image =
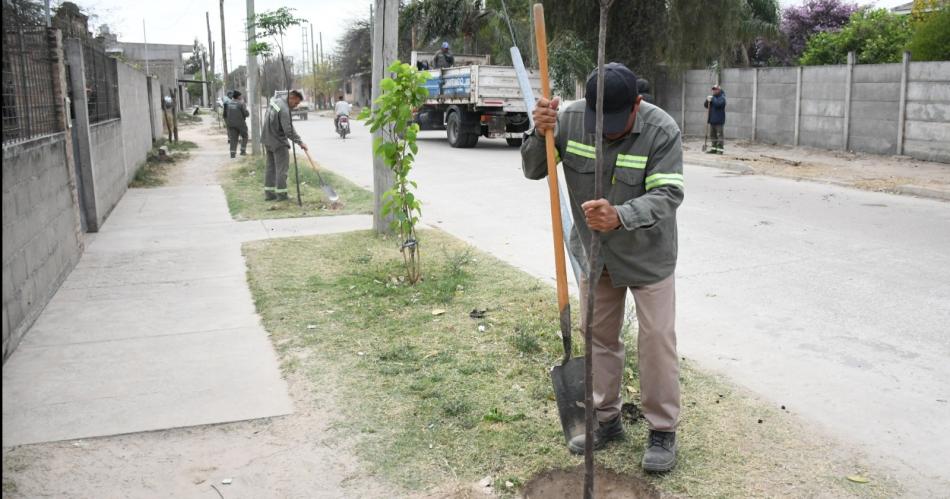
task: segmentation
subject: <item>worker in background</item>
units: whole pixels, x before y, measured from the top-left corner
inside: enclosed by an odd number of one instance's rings
[[[436,69],[452,67],[454,64],[454,56],[451,52],[448,42],[442,42],[441,49],[434,54],[433,59],[432,67]]]
[[[723,132],[726,115],[725,111],[726,105],[726,97],[724,92],[718,84],[711,87],[711,95],[707,96],[704,107],[708,109],[708,123],[710,126],[710,132],[712,147],[706,152],[714,154],[723,154],[724,150],[724,137]]]
[[[676,432],[680,410],[679,363],[676,348],[675,315],[675,269],[677,258],[677,230],[676,211],[684,198],[681,134],[676,122],[660,108],[641,100],[637,94],[637,78],[631,70],[616,62],[605,66],[603,109],[604,157],[604,198],[593,199],[596,154],[594,140],[597,91],[597,70],[587,80],[585,100],[576,101],[558,114],[559,99],[539,99],[533,112],[535,129],[527,134],[521,148],[524,174],[528,179],[542,179],[547,175],[545,131],[555,130],[555,147],[563,165],[575,222],[568,246],[579,261],[588,261],[592,231],[602,232],[603,244],[594,272],[601,274],[596,287],[593,325],[593,397],[598,425],[594,432],[594,450],[625,434],[621,419],[621,388],[625,362],[624,344],[621,335],[628,288],[634,296],[638,321],[637,347],[642,412],[650,429],[641,463],[644,470],[663,473],[674,468],[677,453]],[[571,439],[568,450],[579,455],[585,451],[585,434]],[[589,279],[582,275],[580,286],[582,308],[586,307]]]
[[[291,90],[285,98],[276,96],[270,99],[263,124],[261,140],[266,155],[265,192],[265,200],[274,200],[283,201],[288,199],[287,179],[289,167],[289,159],[290,141],[294,142],[305,151],[309,150],[292,127],[291,109],[296,108],[303,99],[302,93],[297,90]]]
[[[650,84],[648,80],[643,78],[637,78],[637,86],[638,92],[642,100],[652,104],[654,104],[654,98],[650,90]]]
[[[231,99],[224,105],[224,116],[227,129],[229,145],[230,157],[235,159],[238,140],[240,139],[240,153],[242,156],[246,155],[246,146],[248,138],[248,131],[246,121],[249,113],[243,100],[241,92],[235,90],[232,92]]]

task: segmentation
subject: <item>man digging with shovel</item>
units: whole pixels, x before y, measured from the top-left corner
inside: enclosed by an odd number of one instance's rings
[[[563,165],[575,224],[568,246],[580,261],[586,261],[591,248],[592,230],[600,233],[602,243],[594,267],[597,274],[592,326],[593,403],[598,423],[593,435],[593,449],[598,449],[624,433],[620,416],[622,379],[624,368],[624,345],[621,336],[627,288],[633,292],[639,324],[638,359],[642,411],[651,429],[641,464],[646,471],[665,472],[674,468],[677,449],[675,432],[680,410],[679,368],[676,347],[674,273],[677,255],[677,232],[676,211],[684,197],[680,130],[672,118],[659,108],[639,99],[635,74],[622,64],[612,63],[605,66],[603,105],[603,197],[595,200],[595,113],[597,98],[597,70],[587,80],[585,100],[575,102],[558,114],[559,98],[539,100],[532,114],[536,128],[527,134],[521,150],[525,177],[538,180],[547,176],[545,133],[553,128],[556,153]],[[583,454],[586,440],[583,434],[573,437],[568,445],[571,452]],[[580,284],[582,307],[586,305],[589,283],[586,275]]]

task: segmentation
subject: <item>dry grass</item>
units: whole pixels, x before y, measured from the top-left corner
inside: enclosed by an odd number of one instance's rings
[[[535,279],[438,231],[422,232],[425,280],[414,288],[399,281],[401,259],[394,242],[363,233],[254,242],[245,246],[251,287],[266,328],[271,332],[286,371],[306,375],[315,391],[330,383],[349,396],[339,410],[345,421],[335,426],[339,438],[357,438],[356,449],[372,470],[409,491],[428,492],[459,489],[490,475],[497,493],[512,495],[534,475],[553,468],[575,467],[583,460],[566,452],[547,371],[561,355],[554,290]],[[683,361],[682,378],[684,411],[680,430],[681,458],[675,472],[662,476],[644,476],[638,466],[647,430],[642,420],[627,426],[628,438],[598,454],[598,461],[612,471],[643,478],[664,492],[699,497],[893,497],[896,485],[844,452],[830,439],[804,428],[793,415],[764,403]],[[624,385],[637,388],[634,339],[627,337],[629,366]],[[870,484],[849,483],[846,476],[858,473],[870,477]],[[488,309],[485,319],[471,319],[470,310]],[[625,391],[625,397],[637,403],[636,394]]]

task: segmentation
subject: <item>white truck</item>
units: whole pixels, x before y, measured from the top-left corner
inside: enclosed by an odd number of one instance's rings
[[[489,56],[477,56],[455,55],[455,67],[428,70],[430,76],[426,84],[430,96],[425,104],[416,111],[415,120],[422,130],[446,130],[449,144],[457,148],[470,148],[476,145],[480,137],[499,138],[503,136],[511,147],[521,146],[523,133],[529,129],[528,111],[522,98],[514,67],[491,65]],[[536,95],[540,95],[540,77],[537,71],[529,70],[529,80]],[[415,66],[420,56],[413,50],[411,61]]]
[[[309,118],[310,105],[308,101],[301,101],[295,109],[291,109],[291,118],[296,117],[303,120],[308,120]],[[288,95],[288,91],[284,90],[276,90],[273,97],[279,97],[284,98]]]

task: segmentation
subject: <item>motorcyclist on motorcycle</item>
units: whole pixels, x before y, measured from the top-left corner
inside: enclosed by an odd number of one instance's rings
[[[338,100],[334,105],[335,113],[335,128],[339,131],[339,120],[340,116],[349,116],[351,105],[345,101],[343,95],[339,95]]]

